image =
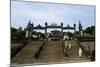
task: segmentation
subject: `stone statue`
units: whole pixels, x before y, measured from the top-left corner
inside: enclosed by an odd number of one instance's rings
[[[78,53],[79,53],[79,57],[82,57],[82,49],[80,47]]]

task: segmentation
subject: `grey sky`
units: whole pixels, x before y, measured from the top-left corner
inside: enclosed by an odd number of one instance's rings
[[[14,1],[11,1],[11,26],[17,28],[21,26],[21,27],[25,28],[29,20],[31,20],[34,24],[35,26],[39,24],[42,24],[40,25],[44,26],[44,23],[47,22],[48,22],[48,24],[56,23],[56,24],[60,25],[61,22],[63,22],[65,27],[66,26],[67,26],[68,23],[70,26],[74,26],[73,25],[75,22],[78,28],[79,19],[80,20],[82,25],[83,25],[83,29],[84,29],[90,26],[95,25],[95,8],[92,4],[92,6],[74,5],[60,4],[43,3],[29,2]]]

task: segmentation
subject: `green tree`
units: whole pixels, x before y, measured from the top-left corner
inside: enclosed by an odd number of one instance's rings
[[[16,37],[19,39],[23,39],[25,37],[25,33],[27,33],[23,30],[18,30],[16,34]]]
[[[18,29],[17,29],[13,27],[11,27],[11,38],[14,39],[21,39],[25,37],[25,32],[26,34],[25,30],[22,30],[21,27]]]
[[[95,35],[95,26],[92,26],[87,28],[83,31],[86,33],[90,34],[91,35]]]
[[[16,38],[17,29],[13,27],[11,27],[11,38]]]

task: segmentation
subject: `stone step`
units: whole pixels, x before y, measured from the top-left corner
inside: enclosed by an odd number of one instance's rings
[[[49,41],[44,47],[44,48],[37,62],[35,63],[49,63],[56,62],[60,62],[64,61],[63,50],[61,44],[61,42],[57,41],[59,42],[55,41],[51,41],[53,42]]]

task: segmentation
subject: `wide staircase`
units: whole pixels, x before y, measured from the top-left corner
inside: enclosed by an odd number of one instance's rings
[[[69,49],[67,49],[68,57],[65,57],[64,54],[63,50],[62,45],[62,41],[46,41],[44,46],[43,47],[42,51],[40,53],[38,58],[36,59],[34,59],[34,55],[39,49],[43,42],[44,41],[33,41],[25,46],[13,59],[12,57],[11,63],[24,64],[45,64],[58,63],[62,63],[77,62],[90,61],[90,60],[83,51],[82,56],[83,57],[80,57],[78,56],[79,46],[75,40],[67,40],[67,43],[70,43],[71,44],[71,48]],[[64,44],[65,42],[66,41],[63,41]]]
[[[45,64],[58,63],[64,62],[64,58],[62,46],[62,42],[60,41],[48,41],[45,45],[42,52],[41,52],[40,56],[37,61],[36,63],[39,64],[43,64],[41,63]]]

